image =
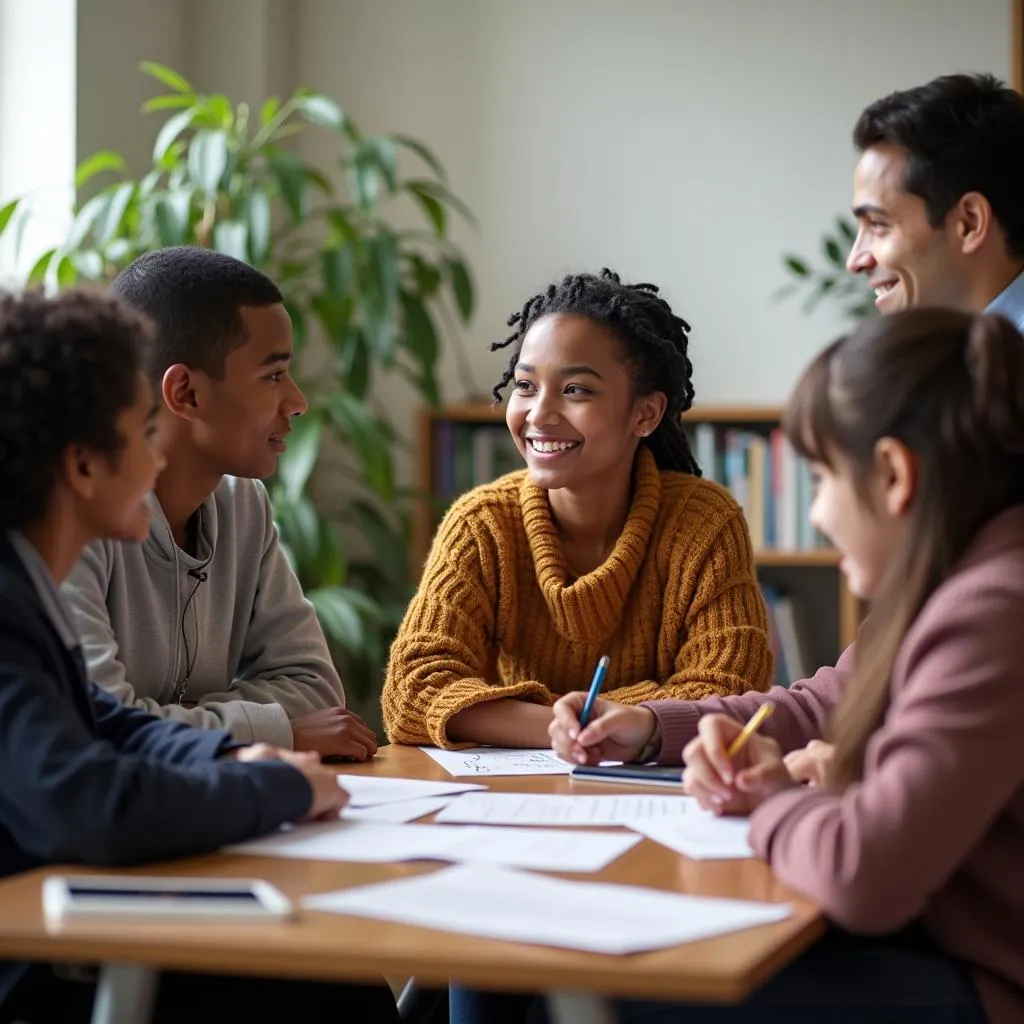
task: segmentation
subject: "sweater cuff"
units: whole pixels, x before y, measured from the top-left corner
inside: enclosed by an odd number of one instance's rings
[[[645,702],[641,705],[652,711],[656,717],[661,735],[661,745],[655,756],[656,763],[664,765],[682,765],[682,751],[686,744],[697,735],[698,723],[701,716],[694,701],[684,701],[666,700]]]
[[[292,750],[294,741],[291,723],[282,706],[275,703],[263,704],[250,701],[238,701],[233,709],[237,708],[243,721],[236,719],[230,723],[232,735],[239,740],[250,743],[262,742],[284,749]],[[247,731],[249,736],[240,735]]]
[[[757,807],[751,814],[748,841],[756,856],[770,863],[770,850],[775,831],[794,809],[809,799],[813,801],[833,795],[827,791],[823,793],[818,789],[805,786],[795,786],[784,790],[770,797]]]

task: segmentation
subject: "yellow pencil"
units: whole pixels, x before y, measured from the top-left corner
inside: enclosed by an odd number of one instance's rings
[[[766,701],[755,712],[729,747],[726,755],[731,759],[739,752],[762,723],[776,708],[771,701]]]

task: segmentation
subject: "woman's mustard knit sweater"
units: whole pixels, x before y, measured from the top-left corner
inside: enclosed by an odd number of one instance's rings
[[[573,580],[552,519],[546,491],[536,486],[524,470],[471,490],[451,507],[437,531],[419,588],[392,647],[382,701],[385,728],[392,742],[453,747],[446,735],[446,723],[454,714],[478,702],[509,697],[550,705],[558,695],[587,688],[600,655],[611,655],[603,697],[629,704],[660,698],[695,699],[769,687],[773,663],[764,602],[756,580],[748,529],[737,504],[723,487],[685,473],[658,470],[648,449],[640,448],[628,520],[609,557],[598,569]]]

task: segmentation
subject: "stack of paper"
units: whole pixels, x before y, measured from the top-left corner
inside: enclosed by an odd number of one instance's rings
[[[538,794],[513,794],[486,792],[465,794],[451,801],[436,817],[436,822],[513,825],[581,825],[600,826],[625,825],[654,818],[674,818],[693,813],[700,807],[693,797],[636,794],[616,796],[569,796]]]
[[[294,826],[262,838],[227,847],[225,852],[255,855],[360,862],[396,862],[410,860],[439,860],[509,865],[536,870],[594,872],[602,869],[641,840],[641,836],[630,833],[584,832],[576,830],[528,830],[513,828],[461,828],[431,825],[400,825],[358,820],[345,820]]]
[[[460,865],[423,876],[308,897],[302,903],[310,909],[374,918],[480,936],[610,954],[626,954],[693,941],[785,919],[791,912],[789,906],[674,894],[632,886],[571,882],[491,866]]]
[[[451,775],[457,777],[511,776],[569,774],[572,766],[558,758],[551,749],[512,749],[485,747],[477,747],[453,751],[425,746],[420,748]]]

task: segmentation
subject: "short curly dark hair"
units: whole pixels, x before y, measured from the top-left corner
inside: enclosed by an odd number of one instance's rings
[[[0,531],[21,529],[41,519],[52,500],[62,457],[70,445],[81,444],[115,459],[126,443],[117,426],[118,417],[136,401],[140,379],[153,338],[149,322],[114,298],[74,289],[51,299],[33,291],[22,296],[0,295]]]

